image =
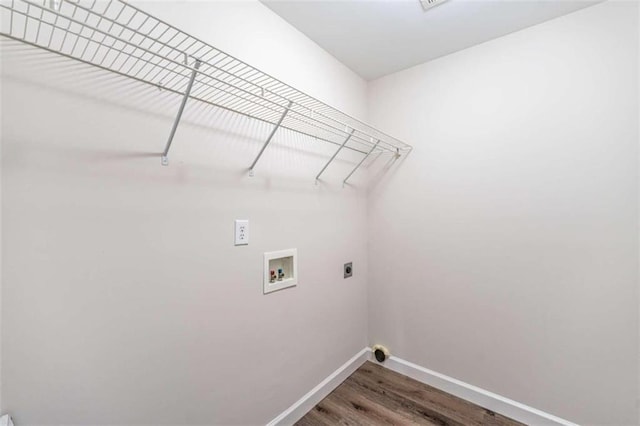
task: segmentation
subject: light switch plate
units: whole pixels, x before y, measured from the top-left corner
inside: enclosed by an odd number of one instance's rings
[[[235,220],[235,246],[242,245],[249,245],[249,220]]]

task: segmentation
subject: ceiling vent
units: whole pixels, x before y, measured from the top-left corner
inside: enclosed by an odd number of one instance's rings
[[[448,0],[420,0],[420,4],[421,3],[424,10],[426,11],[447,1]]]

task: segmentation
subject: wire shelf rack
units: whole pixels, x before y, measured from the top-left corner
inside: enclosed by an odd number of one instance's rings
[[[273,125],[273,130],[249,169],[251,174],[262,154],[280,127],[338,146],[337,151],[316,177],[316,181],[343,148],[366,155],[354,171],[373,153],[390,152],[397,156],[411,150],[411,146],[368,125],[278,80],[232,56],[121,0],[1,0],[0,5],[0,35],[22,42],[184,96],[162,157],[162,163],[167,166],[169,150],[187,100],[192,99]]]

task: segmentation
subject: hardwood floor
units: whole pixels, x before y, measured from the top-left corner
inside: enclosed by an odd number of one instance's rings
[[[441,426],[482,425],[514,426],[523,424],[456,397],[370,362],[367,362],[295,424],[300,426],[345,425],[439,425]]]

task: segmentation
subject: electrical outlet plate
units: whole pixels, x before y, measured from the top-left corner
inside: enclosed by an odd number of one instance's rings
[[[297,254],[297,249],[284,250],[264,253],[264,261],[263,290],[264,294],[270,293],[279,290],[297,285],[298,281]],[[272,269],[276,274],[276,279],[271,283],[271,273]],[[277,276],[280,269],[283,275],[280,280]]]
[[[353,267],[352,262],[350,262],[344,264],[344,278],[348,278],[352,276],[353,274]]]
[[[235,220],[235,246],[242,245],[249,245],[249,220]]]

